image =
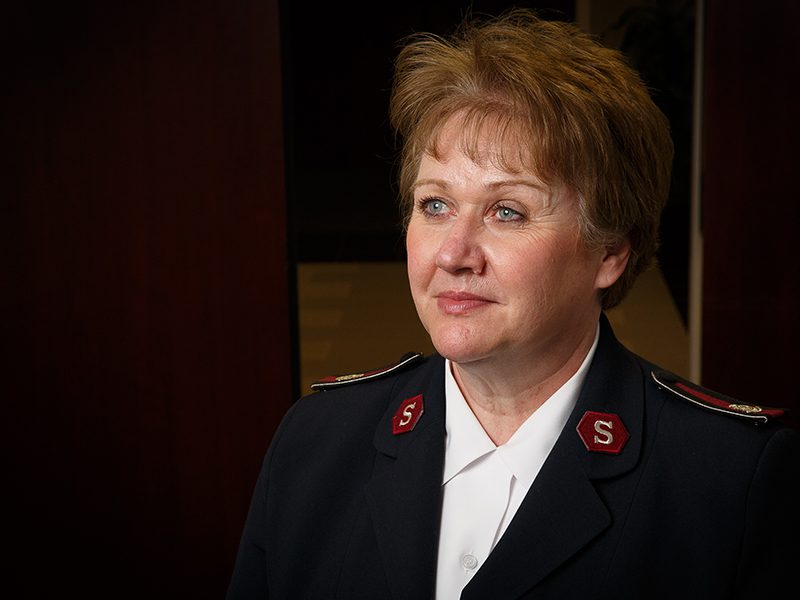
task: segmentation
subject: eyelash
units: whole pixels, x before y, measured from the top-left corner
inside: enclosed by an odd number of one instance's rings
[[[416,203],[417,209],[425,215],[425,216],[433,218],[440,216],[440,213],[432,213],[427,210],[433,202],[438,202],[447,207],[447,202],[440,198],[433,196],[420,198]],[[497,203],[492,208],[491,212],[496,215],[503,210],[507,210],[514,214],[514,218],[505,220],[501,219],[497,221],[511,223],[520,221],[524,219],[524,215],[518,211],[501,203]]]
[[[514,218],[502,222],[517,222],[523,220],[524,216],[518,211],[512,208],[505,206],[501,204],[497,204],[493,209],[496,214],[503,210],[507,210],[513,212]]]
[[[439,214],[429,212],[428,209],[434,202],[440,202],[443,206],[447,206],[446,202],[440,198],[432,196],[424,197],[419,199],[416,203],[418,210],[426,216],[431,217],[435,217]]]

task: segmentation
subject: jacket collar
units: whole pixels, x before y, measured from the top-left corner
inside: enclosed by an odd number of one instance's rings
[[[575,408],[561,436],[565,445],[578,457],[590,479],[610,478],[627,472],[638,463],[643,439],[644,417],[644,401],[646,380],[636,359],[616,338],[606,316],[602,314],[599,346]],[[611,455],[587,451],[577,432],[577,427],[581,419],[587,411],[616,414],[625,426],[630,436],[619,455]]]
[[[602,315],[599,345],[574,411],[509,527],[488,559],[463,592],[462,598],[514,598],[527,591],[607,528],[611,522],[610,511],[597,492],[593,481],[623,474],[637,464],[642,444],[644,379],[636,360],[616,339],[606,318]],[[435,355],[407,375],[401,375],[391,394],[391,402],[375,433],[374,442],[379,452],[373,478],[365,490],[393,599],[432,598],[435,587],[445,435],[443,358]],[[576,429],[585,411],[616,414],[631,434],[628,441],[618,456],[588,452]],[[392,418],[404,399],[423,394],[424,413],[412,431],[393,436]]]
[[[443,358],[434,355],[407,376],[401,376],[391,394],[392,398],[387,411],[377,427],[373,442],[378,451],[373,477],[366,487],[366,494],[392,598],[399,600],[415,600],[434,597],[441,504],[441,484],[444,465],[444,447],[445,439]],[[406,433],[393,434],[392,419],[404,400],[422,394],[424,411],[414,428]]]
[[[607,320],[603,315],[599,345],[576,406],[553,449],[510,525],[487,561],[464,590],[464,600],[491,597],[496,599],[515,598],[530,589],[604,531],[612,523],[609,508],[597,492],[593,480],[613,477],[629,471],[638,463],[641,448],[644,404],[644,380],[641,370],[633,357],[616,339]],[[628,430],[631,437],[618,455],[588,452],[577,431],[578,424],[586,411],[617,414]]]

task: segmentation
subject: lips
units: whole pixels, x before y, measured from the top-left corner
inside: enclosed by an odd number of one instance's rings
[[[453,315],[463,315],[483,308],[493,303],[490,299],[472,293],[457,291],[449,291],[436,295],[437,304],[440,310],[446,314]]]

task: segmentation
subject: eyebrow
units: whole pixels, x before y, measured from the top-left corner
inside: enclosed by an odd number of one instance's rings
[[[495,181],[487,184],[483,187],[488,190],[492,190],[503,187],[510,187],[522,186],[534,188],[539,191],[548,191],[548,187],[542,183],[531,179],[509,179],[505,180]],[[444,189],[448,189],[449,185],[447,181],[441,179],[431,178],[416,180],[411,187],[412,192],[418,188],[425,185],[435,185]]]

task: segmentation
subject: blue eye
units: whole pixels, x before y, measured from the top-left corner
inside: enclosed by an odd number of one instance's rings
[[[442,200],[438,198],[425,198],[417,202],[421,211],[431,216],[435,216],[443,214],[448,210],[447,204]]]
[[[495,213],[498,220],[506,222],[519,220],[523,217],[520,213],[508,207],[503,206],[499,206],[495,209]]]

